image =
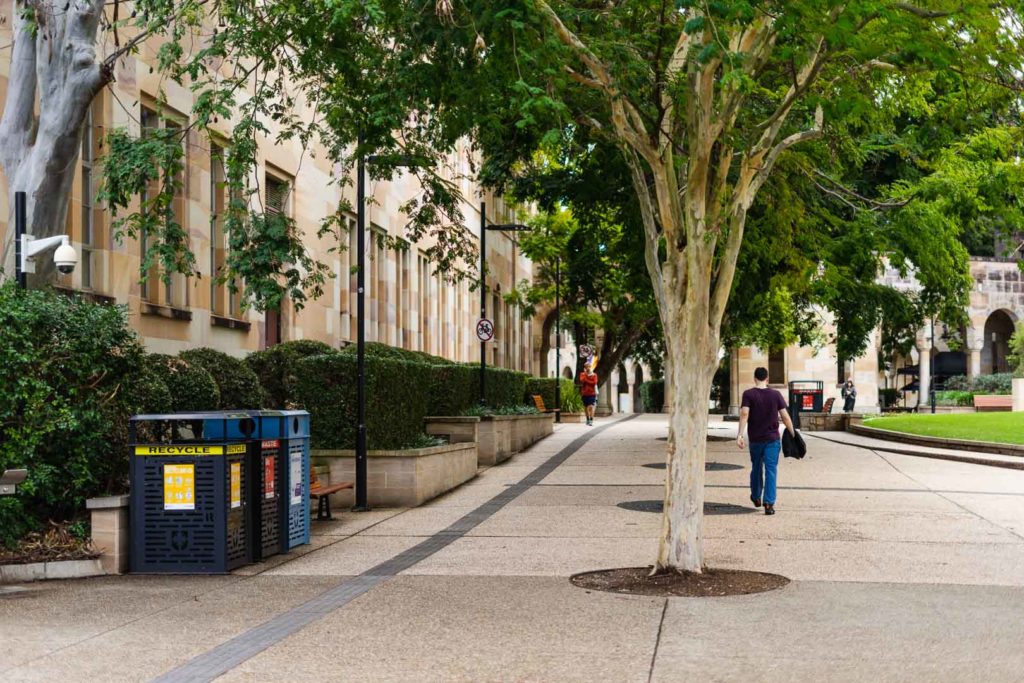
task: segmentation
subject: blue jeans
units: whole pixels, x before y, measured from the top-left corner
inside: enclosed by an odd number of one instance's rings
[[[776,498],[777,467],[781,448],[781,441],[776,440],[767,442],[750,442],[749,449],[752,465],[750,479],[751,497],[762,501],[766,504],[774,505]]]

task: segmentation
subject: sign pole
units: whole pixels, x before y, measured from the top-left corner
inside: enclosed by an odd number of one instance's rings
[[[355,505],[352,511],[368,511],[367,474],[367,445],[365,379],[365,188],[365,160],[360,149],[357,164],[357,297],[357,432],[355,462]],[[362,145],[361,135],[357,144]]]
[[[560,255],[556,259],[556,304],[555,308],[556,322],[556,369],[555,400],[555,419],[556,423],[561,423],[561,396],[560,387],[561,377],[560,354],[561,345],[560,320]]]
[[[480,284],[480,319],[486,318],[486,224],[486,203],[481,201],[480,210]],[[479,405],[486,405],[485,390],[486,350],[486,342],[481,340],[480,347]]]

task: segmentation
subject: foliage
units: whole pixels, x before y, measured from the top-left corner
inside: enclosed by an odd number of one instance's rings
[[[433,355],[420,351],[415,351],[404,349],[379,342],[366,342],[364,346],[366,356],[386,358],[431,364],[449,364],[453,362],[443,357]],[[357,354],[357,345],[351,343],[340,352]]]
[[[878,391],[880,403],[882,408],[891,407],[897,405],[899,398],[899,390],[895,388],[880,388]]]
[[[524,405],[512,405],[500,407],[493,407],[476,405],[463,411],[462,416],[488,417],[497,415],[504,416],[527,415],[538,415],[542,413],[534,406]]]
[[[562,413],[580,413],[584,412],[584,407],[580,393],[578,388],[572,380],[560,378],[561,386],[560,392],[561,396]]]
[[[1024,378],[1024,325],[1018,324],[1017,328],[1011,337],[1009,343],[1009,351],[1008,359],[1013,368],[1013,376],[1017,378]]]
[[[944,383],[944,389],[952,391],[970,391],[972,387],[971,379],[965,375],[955,375],[946,379]]]
[[[980,412],[982,413],[897,415],[880,418],[864,419],[865,426],[900,432],[935,437],[999,443],[1024,444],[1024,413],[1016,412]]]
[[[1012,373],[995,373],[997,374],[983,375],[976,376],[972,383],[972,391],[976,394],[996,394],[1007,395],[1012,393]]]
[[[219,393],[219,409],[229,410],[234,409],[257,409],[265,405],[265,400],[259,379],[248,364],[243,360],[210,348],[198,348],[179,353],[181,358],[189,363],[203,368],[209,373],[216,383]]]
[[[333,353],[334,351],[329,345],[315,340],[295,340],[276,345],[264,350],[249,354],[244,360],[256,375],[265,393],[265,407],[273,409],[287,409],[293,407],[294,386],[296,375],[296,364],[302,359],[310,356]]]
[[[640,395],[642,403],[643,412],[648,413],[661,413],[665,402],[665,382],[662,378],[658,380],[652,380],[641,383],[640,388]]]
[[[935,397],[936,405],[945,406],[969,406],[973,405],[973,393],[969,391],[944,390],[935,392]]]
[[[0,394],[0,469],[27,468],[29,477],[14,496],[0,497],[0,544],[9,545],[50,518],[60,522],[74,517],[84,506],[85,498],[121,490],[127,473],[126,423],[129,415],[156,407],[168,398],[166,389],[143,368],[143,351],[134,333],[129,329],[125,308],[98,304],[45,291],[22,291],[10,282],[0,287]]]
[[[217,410],[220,404],[220,392],[214,378],[202,365],[179,358],[163,354],[150,354],[146,359],[148,366],[169,389],[171,397],[171,412],[192,412]]]
[[[443,438],[436,436],[424,434],[420,434],[406,446],[406,448],[413,449],[420,449],[440,446],[444,445],[448,442]]]
[[[532,396],[539,395],[547,409],[553,410],[558,408],[555,398],[555,388],[560,380],[557,378],[544,378],[532,377],[527,380],[525,393],[528,400],[532,401]]]

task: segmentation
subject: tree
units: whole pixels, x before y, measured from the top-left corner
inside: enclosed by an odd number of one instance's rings
[[[930,2],[925,6],[878,0],[854,4],[797,2],[763,5],[737,1],[710,4],[684,2],[584,3],[538,1],[522,5],[469,4],[457,23],[484,32],[488,47],[504,55],[513,34],[513,67],[493,66],[512,86],[507,112],[516,114],[517,138],[544,116],[561,128],[588,128],[617,147],[626,161],[642,219],[645,258],[666,338],[668,379],[676,389],[671,410],[663,531],[655,571],[702,571],[704,561],[701,526],[708,395],[751,209],[776,166],[801,144],[821,138],[830,122],[858,119],[869,129],[875,108],[899,98],[900,88],[915,75],[954,71],[1013,73],[1004,62],[1018,55],[1012,32],[1002,29],[1003,8],[981,3]],[[478,138],[490,159],[510,172],[521,157],[507,151],[517,139],[490,137],[481,124]],[[924,248],[901,253],[899,243],[877,241],[889,251],[874,256],[928,260]],[[925,242],[933,229],[945,243],[950,225],[931,219],[917,228],[918,239]]]

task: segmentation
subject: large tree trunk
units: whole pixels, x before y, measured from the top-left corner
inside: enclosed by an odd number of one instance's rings
[[[0,125],[0,163],[6,177],[10,210],[4,243],[2,265],[5,276],[14,275],[14,193],[22,190],[27,196],[27,232],[38,238],[64,234],[69,200],[81,143],[83,123],[92,100],[110,77],[109,69],[96,62],[96,40],[104,0],[74,0],[68,5],[47,0],[14,0],[12,61],[6,101]],[[45,280],[54,272],[51,258],[43,258],[37,262],[36,279]],[[28,16],[36,16],[36,29],[29,24]]]

